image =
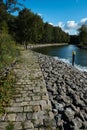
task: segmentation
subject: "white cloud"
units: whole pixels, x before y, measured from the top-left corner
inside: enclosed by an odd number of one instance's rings
[[[58,26],[62,28],[62,30],[63,30],[68,33],[71,34],[76,34],[76,30],[78,27],[78,23],[77,23],[74,21],[67,21],[66,23],[60,22],[59,21]]]
[[[64,22],[58,22],[58,26],[62,28],[64,26],[63,23]]]
[[[66,25],[65,23],[65,28],[68,29],[76,29],[78,27],[78,23],[77,23],[74,21],[67,21]]]
[[[40,13],[37,14],[40,16],[42,16],[42,14]]]
[[[87,18],[82,18],[84,19],[81,19],[80,23],[83,24],[87,24]]]
[[[62,30],[63,30],[68,33],[71,34],[77,34],[79,32],[77,31],[79,27],[80,28],[83,24],[86,24],[87,26],[87,18],[82,18],[77,24],[77,22],[73,20],[71,21],[67,21],[66,23],[60,22],[59,21],[58,26],[62,28]]]
[[[65,32],[70,34],[71,35],[76,35],[77,33],[78,32],[74,29],[66,30],[63,29]]]
[[[70,34],[71,35],[78,34],[78,29],[84,24],[86,24],[87,26],[87,18],[82,18],[79,22],[73,21],[75,20],[66,21],[66,23],[65,23],[61,21],[59,21],[57,25],[55,25],[51,22],[49,22],[49,24],[55,26],[60,26],[58,27],[62,28],[62,30]]]
[[[50,22],[49,24],[51,25],[55,25],[54,24]]]

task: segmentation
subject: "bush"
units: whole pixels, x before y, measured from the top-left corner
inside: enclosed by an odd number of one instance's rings
[[[5,33],[1,33],[3,34],[0,34],[0,69],[5,66],[8,65],[15,60],[15,59],[18,54],[18,50],[15,43],[10,35]]]
[[[13,84],[15,83],[15,79],[14,74],[12,71],[7,75],[7,77],[2,78],[4,79],[0,79],[0,116],[4,113],[5,113],[4,107],[6,107],[9,103],[10,99],[14,98],[13,97],[13,93],[15,92],[14,86],[13,88]]]
[[[5,69],[2,68],[9,66],[15,59],[19,53],[19,52],[15,43],[10,35],[6,33],[1,33],[0,36],[0,72]],[[14,89],[13,85],[15,80],[14,79],[14,75],[12,71],[8,73],[7,77],[2,77],[4,78],[0,79],[0,114],[1,116],[4,112],[4,108],[9,102],[12,97],[13,93],[14,93]]]

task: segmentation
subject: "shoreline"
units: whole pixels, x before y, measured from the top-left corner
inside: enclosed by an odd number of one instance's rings
[[[86,46],[84,45],[76,45],[81,49],[87,49],[87,44]]]
[[[34,52],[35,54],[38,58],[39,63],[45,80],[48,93],[50,101],[51,101],[52,109],[52,110],[54,113],[55,118],[57,127],[61,129],[59,130],[72,130],[81,129],[86,130],[87,128],[87,115],[86,117],[87,111],[87,75],[83,72],[81,72],[77,69],[70,65],[68,65],[65,63],[59,60],[57,60],[53,58],[50,56],[42,55],[44,54]]]
[[[51,44],[35,44],[33,45],[31,44],[27,46],[27,49],[30,49],[43,47],[56,46],[61,46],[68,45],[68,43],[53,43]]]
[[[79,44],[77,46],[81,49],[87,49],[87,45],[83,45]]]
[[[28,49],[30,49],[33,51],[40,53],[40,51],[34,50],[38,48],[44,48],[45,49],[46,47],[51,47],[54,46],[54,47],[57,46],[58,47],[58,46],[68,46],[69,44],[68,43],[56,43],[56,44],[40,44],[40,45],[38,45],[36,44],[36,45],[33,45],[32,44],[30,46],[28,46]],[[75,68],[77,68],[79,70],[84,72],[87,73],[87,67],[86,66],[81,66],[81,65],[77,64],[74,65]],[[72,61],[69,61],[66,58],[65,59],[64,58],[60,58],[58,57],[58,58],[61,59],[61,61],[62,61],[67,64],[68,63],[68,64],[72,64]],[[65,61],[66,59],[67,61]],[[48,54],[49,57],[49,54]],[[57,56],[54,56],[57,57]],[[77,46],[78,47],[78,46]],[[43,53],[44,54],[44,53]],[[52,56],[53,57],[53,56]],[[64,61],[63,60],[64,60]]]

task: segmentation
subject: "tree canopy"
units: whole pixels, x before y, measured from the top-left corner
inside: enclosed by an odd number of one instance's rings
[[[86,45],[87,45],[87,25],[82,25],[81,28],[79,28],[78,32],[79,30],[79,39],[81,44]]]
[[[19,3],[19,0],[0,0],[0,32],[2,32],[2,30],[6,30],[14,39],[16,41],[20,43],[52,43],[65,42],[69,42],[70,36],[69,38],[69,34],[65,33],[60,27],[51,25],[48,22],[44,23],[43,19],[37,14],[33,13],[30,9],[24,8],[20,10],[18,16],[13,16],[12,13],[13,12],[20,9],[20,5],[23,5]]]
[[[7,22],[9,26],[9,34],[10,32],[13,37],[14,37],[17,42],[24,43],[52,43],[65,42],[69,42],[69,35],[63,31],[62,30],[60,27],[56,27],[46,22],[45,24],[43,20],[39,15],[33,13],[30,9],[25,8],[20,11],[19,10],[19,15],[15,17],[11,16],[10,15],[11,19],[10,18],[8,22]]]
[[[19,7],[21,6],[23,7],[21,3],[19,3],[19,0],[0,0],[0,33],[3,32],[8,32],[14,39],[16,41],[20,43],[60,43],[65,42],[73,44],[79,44],[79,43],[83,45],[87,45],[87,25],[83,25],[78,29],[79,33],[80,34],[71,36],[67,33],[63,31],[60,27],[51,25],[48,22],[44,23],[43,19],[37,14],[33,13],[30,9],[24,8],[23,9]],[[13,12],[18,10],[19,12],[18,16],[16,16],[12,15],[12,11]]]
[[[5,7],[5,8],[8,12],[12,12],[16,11],[20,9],[20,8],[18,7],[23,6],[19,1],[20,0],[0,0],[0,5],[2,5],[2,3]]]

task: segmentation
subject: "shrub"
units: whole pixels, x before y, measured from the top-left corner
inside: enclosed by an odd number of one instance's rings
[[[12,38],[9,34],[5,33],[1,33],[0,36],[0,69],[5,66],[10,64],[12,61],[13,63],[13,61],[16,57],[18,54],[18,50],[16,45]]]
[[[4,72],[1,70],[5,70],[2,68],[4,68],[10,65],[15,59],[19,53],[19,52],[15,43],[10,35],[6,33],[1,33],[0,36],[0,73],[1,71]],[[14,75],[12,71],[8,73],[7,77],[0,78],[0,114],[1,116],[4,112],[4,108],[9,102],[12,97],[14,89],[13,85],[14,83]]]
[[[6,107],[9,103],[10,99],[14,98],[13,97],[13,93],[15,92],[14,86],[13,88],[13,85],[15,81],[15,77],[13,72],[11,71],[7,76],[7,77],[2,78],[4,79],[0,79],[0,117],[4,112],[5,114],[4,107]]]

